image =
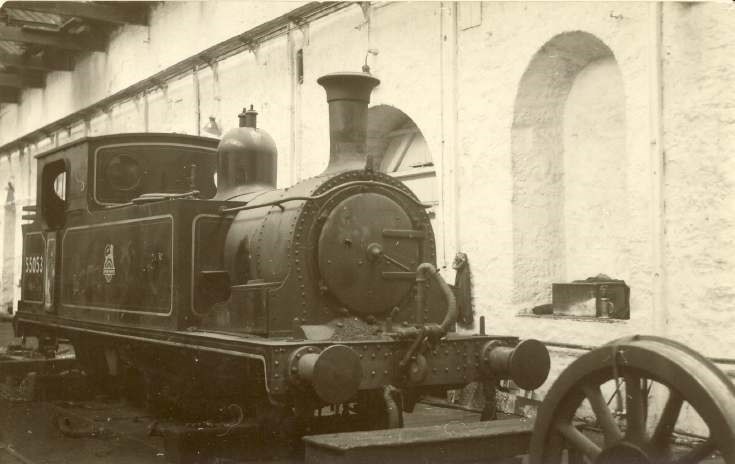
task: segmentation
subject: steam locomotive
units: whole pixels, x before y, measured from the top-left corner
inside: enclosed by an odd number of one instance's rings
[[[276,150],[272,138],[257,126],[255,111],[241,113],[239,125],[220,140],[188,135],[143,133],[86,137],[38,156],[37,202],[23,227],[23,265],[21,298],[14,322],[17,335],[38,337],[41,345],[52,352],[58,339],[69,340],[87,373],[111,390],[137,387],[149,404],[186,417],[202,417],[231,406],[252,418],[295,417],[309,421],[330,404],[364,428],[392,427],[401,425],[401,410],[410,411],[418,397],[479,381],[491,386],[510,377],[520,388],[534,389],[543,383],[549,371],[549,354],[540,342],[505,336],[455,334],[457,311],[454,294],[435,268],[435,239],[424,205],[402,182],[378,171],[366,153],[367,110],[372,90],[380,81],[368,73],[333,73],[319,78],[329,103],[330,160],[323,173],[284,189],[276,189]]]

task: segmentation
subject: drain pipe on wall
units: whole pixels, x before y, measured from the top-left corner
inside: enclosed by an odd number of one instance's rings
[[[649,117],[651,141],[652,191],[652,213],[653,299],[653,324],[655,333],[661,336],[668,336],[669,312],[667,305],[666,291],[667,287],[665,253],[666,248],[665,155],[663,143],[664,134],[663,123],[663,78],[662,74],[663,58],[663,4],[659,2],[649,4],[650,31],[649,42],[649,84],[650,110]]]
[[[142,91],[143,106],[143,110],[144,132],[149,132],[149,111],[148,90],[146,89]]]
[[[193,88],[194,96],[195,112],[194,117],[195,131],[196,135],[200,136],[202,128],[201,125],[201,112],[200,89],[200,83],[198,74],[199,66],[195,65],[192,70]]]
[[[442,145],[441,156],[441,171],[439,172],[441,203],[443,213],[440,219],[444,239],[443,256],[438,257],[440,267],[451,263],[453,254],[448,250],[460,251],[461,247],[460,234],[460,220],[457,205],[459,201],[459,185],[457,181],[459,162],[458,158],[457,133],[458,126],[457,119],[457,60],[458,46],[457,17],[458,7],[456,2],[440,2],[441,27],[440,34],[441,116]]]
[[[288,73],[290,80],[289,97],[290,97],[289,120],[289,140],[288,163],[288,185],[292,185],[296,182],[299,169],[296,168],[297,159],[296,155],[297,143],[296,139],[298,134],[297,126],[299,122],[297,119],[297,78],[295,70],[295,56],[296,50],[294,34],[295,26],[293,22],[289,22],[287,26],[287,51]],[[282,172],[279,168],[278,172]]]

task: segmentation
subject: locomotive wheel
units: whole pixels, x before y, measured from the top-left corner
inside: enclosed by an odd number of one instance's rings
[[[538,411],[530,446],[530,464],[562,463],[562,450],[567,448],[570,463],[574,456],[583,456],[586,461],[598,464],[630,464],[696,463],[717,453],[727,464],[735,464],[735,388],[726,375],[700,354],[678,343],[657,337],[635,336],[620,339],[584,355],[571,364],[559,377],[550,389]],[[709,429],[705,440],[692,448],[683,449],[673,445],[673,432],[684,403],[689,403]],[[585,399],[596,417],[596,424],[602,431],[603,439],[594,439],[582,433],[575,425],[575,416]],[[668,397],[656,420],[649,423],[648,392],[668,390]],[[608,386],[624,398],[625,419],[616,418],[603,391],[607,391]]]
[[[104,347],[100,344],[85,340],[76,340],[73,344],[75,352],[75,356],[81,367],[87,375],[89,383],[101,393],[115,397],[119,392],[114,378],[109,374],[107,364],[104,355]]]
[[[301,439],[310,430],[308,417],[298,415],[292,406],[286,405],[275,405],[266,400],[258,401],[255,405],[255,417],[260,427],[264,445],[270,458],[277,460],[288,457],[303,456],[304,444]]]

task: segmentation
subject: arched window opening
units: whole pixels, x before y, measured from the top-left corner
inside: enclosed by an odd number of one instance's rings
[[[629,251],[625,246],[627,234],[627,160],[625,152],[625,96],[621,72],[610,48],[592,34],[576,31],[557,35],[545,44],[534,56],[521,79],[516,97],[511,138],[513,189],[514,302],[527,309],[551,302],[551,283],[571,281],[601,274],[623,279],[627,276]]]
[[[619,276],[626,272],[627,264],[625,221],[620,220],[626,216],[627,202],[624,111],[621,97],[623,90],[622,75],[613,57],[605,57],[590,63],[579,72],[573,83],[566,101],[563,115],[564,185],[565,266],[567,279],[577,279],[604,273],[611,276]]]
[[[424,168],[431,168],[433,172],[433,165],[426,141],[420,131],[412,121],[408,120],[403,126],[386,134],[389,141],[383,156],[381,170],[394,175],[399,176],[403,173],[410,175],[413,170]]]
[[[386,105],[379,105],[368,109],[368,155],[372,157],[381,171],[401,180],[413,191],[422,202],[432,205],[428,211],[435,234],[438,260],[441,261],[444,254],[444,244],[441,223],[442,219],[439,187],[431,154],[426,140],[421,131],[412,119],[399,109]]]

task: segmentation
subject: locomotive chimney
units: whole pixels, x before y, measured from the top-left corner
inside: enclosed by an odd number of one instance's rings
[[[272,138],[266,131],[257,128],[256,119],[258,113],[252,107],[248,110],[244,108],[239,117],[239,127],[230,130],[223,137],[218,147],[217,186],[216,200],[228,200],[237,196],[258,191],[275,189],[276,183],[276,170],[277,152],[275,144]]]
[[[319,78],[316,82],[324,87],[326,91],[329,108],[330,142],[330,156],[329,163],[324,173],[356,169],[363,169],[367,160],[367,110],[372,89],[380,83],[378,79],[367,73],[354,73],[346,72],[328,74]]]

